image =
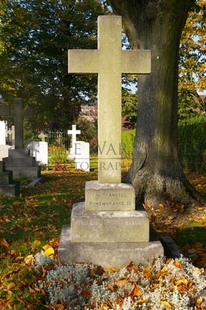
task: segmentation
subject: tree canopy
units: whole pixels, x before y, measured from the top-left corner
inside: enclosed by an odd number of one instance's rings
[[[206,81],[205,77],[206,73],[206,48],[205,44],[206,38],[206,18],[205,1],[198,0],[193,8],[190,12],[181,36],[180,46],[179,67],[179,82],[178,86],[179,94],[179,111],[180,117],[187,117],[190,115],[194,115],[194,113],[206,113],[206,103],[205,99],[200,96],[201,92],[206,91]]]
[[[85,103],[86,99],[92,101],[96,95],[96,77],[83,75],[67,75],[67,50],[74,48],[96,48],[96,33],[97,29],[96,22],[98,15],[107,14],[112,9],[107,6],[106,1],[95,0],[79,1],[72,0],[68,1],[54,1],[10,0],[12,1],[1,0],[0,19],[0,30],[1,34],[0,45],[0,59],[1,63],[0,72],[0,94],[6,102],[12,103],[14,96],[23,97],[26,106],[32,107],[36,117],[35,122],[31,122],[33,129],[42,130],[46,128],[58,130],[65,130],[78,115],[81,103]],[[194,102],[191,94],[197,94],[197,90],[205,90],[205,81],[204,77],[205,65],[204,53],[205,29],[204,1],[198,0],[196,9],[192,10],[182,34],[180,49],[180,59],[179,66],[180,70],[179,81],[180,115],[187,115],[187,109],[191,111],[191,106]],[[131,94],[123,89],[123,114],[127,116],[127,124],[133,127],[136,122],[136,107],[137,101],[136,94]]]
[[[100,1],[96,0],[82,1],[48,1],[16,0],[6,1],[2,0],[0,15],[1,46],[0,55],[1,66],[0,71],[1,80],[0,87],[0,92],[4,100],[11,103],[14,96],[23,97],[26,106],[31,106],[36,116],[33,126],[41,130],[46,128],[58,130],[62,130],[68,127],[79,112],[80,104],[85,101],[85,98],[93,98],[95,94],[96,84],[96,77],[80,75],[72,76],[67,74],[67,50],[73,48],[96,48],[96,23],[98,15],[105,14],[105,8]]]

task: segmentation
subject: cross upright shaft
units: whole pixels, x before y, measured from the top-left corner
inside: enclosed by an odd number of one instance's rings
[[[100,183],[121,183],[121,77],[122,73],[129,73],[148,74],[151,70],[151,58],[149,50],[122,50],[121,44],[122,24],[122,20],[120,16],[99,16],[98,21],[98,50],[68,50],[68,73],[98,73],[98,179]]]
[[[0,115],[10,117],[14,119],[15,133],[15,149],[22,149],[23,147],[23,119],[26,114],[23,110],[23,103],[22,98],[15,98],[14,101],[14,108],[12,109],[9,108],[11,107],[4,105],[0,106]]]

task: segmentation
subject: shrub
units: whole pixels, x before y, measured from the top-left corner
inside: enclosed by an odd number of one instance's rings
[[[122,158],[129,159],[131,159],[133,155],[133,147],[135,136],[135,130],[133,129],[134,130],[123,131],[122,134]]]
[[[194,171],[206,170],[206,115],[201,115],[189,119],[180,121],[178,128],[178,152],[182,163],[185,168]]]
[[[49,166],[54,166],[58,163],[59,164],[63,164],[67,163],[68,159],[67,158],[67,149],[66,151],[65,147],[56,145],[51,145],[48,150],[49,156]]]
[[[197,268],[191,264],[189,260],[183,257],[176,259],[172,259],[161,256],[154,258],[154,260],[146,265],[141,264],[137,265],[131,263],[123,268],[112,268],[105,270],[99,266],[89,264],[77,263],[63,265],[58,263],[54,267],[49,269],[47,273],[46,278],[38,283],[38,288],[46,291],[47,305],[64,305],[68,310],[111,309],[123,310],[148,309],[158,310],[161,309],[197,309],[196,304],[201,306],[197,308],[202,310],[202,300],[201,295],[206,286],[206,275],[203,269]],[[42,257],[39,265],[42,266]]]

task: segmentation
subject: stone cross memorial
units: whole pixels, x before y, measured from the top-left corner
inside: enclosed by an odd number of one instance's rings
[[[47,139],[48,135],[42,132],[38,135],[38,138],[40,138],[42,142],[46,142],[46,137]]]
[[[98,50],[69,50],[68,55],[68,69],[69,73],[98,73],[98,138],[99,152],[98,156],[99,168],[98,180],[102,183],[121,183],[121,101],[122,73],[131,73],[146,74],[150,73],[151,67],[151,59],[149,50],[122,50],[122,22],[120,17],[114,16],[100,16],[98,19]]]
[[[67,226],[63,227],[59,249],[60,259],[70,262],[74,261],[92,263],[107,267],[114,266],[118,267],[123,266],[132,261],[136,263],[142,263],[152,260],[154,256],[163,254],[163,248],[159,241],[149,241],[149,221],[146,211],[135,211],[135,192],[132,184],[121,184],[121,73],[149,74],[151,69],[151,54],[149,50],[121,50],[122,20],[120,16],[99,16],[98,21],[98,50],[69,50],[68,59],[68,65],[69,73],[98,73],[98,180],[86,182],[85,191],[85,202],[80,202],[73,205],[71,220],[71,229]]]
[[[76,136],[82,133],[81,132],[81,131],[76,129],[76,125],[72,125],[72,130],[69,130],[67,131],[68,135],[72,135],[72,143],[71,143],[72,145],[70,149],[69,159],[70,158],[71,159],[75,158],[76,146]]]
[[[21,98],[18,98],[14,99],[14,106],[12,110],[9,106],[2,104],[0,104],[0,114],[1,116],[10,117],[14,119],[15,133],[15,148],[18,149],[22,149],[23,147],[23,118],[28,116],[28,112],[24,111],[23,108],[23,103]]]
[[[35,178],[40,176],[40,168],[34,157],[29,157],[28,151],[24,150],[23,131],[23,121],[24,117],[28,117],[31,113],[24,111],[23,106],[23,102],[22,98],[14,98],[14,105],[13,109],[3,104],[0,105],[0,115],[3,116],[9,117],[14,119],[15,135],[15,149],[9,149],[8,157],[4,158],[3,159],[6,170],[11,170],[13,173],[13,177],[16,178],[23,176],[32,177],[30,178]]]

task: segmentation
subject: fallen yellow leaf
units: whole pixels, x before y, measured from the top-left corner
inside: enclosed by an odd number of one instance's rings
[[[53,257],[55,252],[53,247],[52,246],[47,244],[47,245],[43,247],[45,255],[48,256]]]
[[[25,264],[30,265],[33,261],[34,258],[32,254],[30,255],[29,255],[26,257],[24,259]]]
[[[169,302],[165,301],[161,301],[161,304],[165,305],[168,309],[171,309],[171,306]]]
[[[41,245],[41,241],[40,240],[36,240],[32,243],[34,247],[37,247]]]
[[[151,271],[150,267],[146,267],[144,270],[144,275],[146,278],[150,278],[151,276]]]

